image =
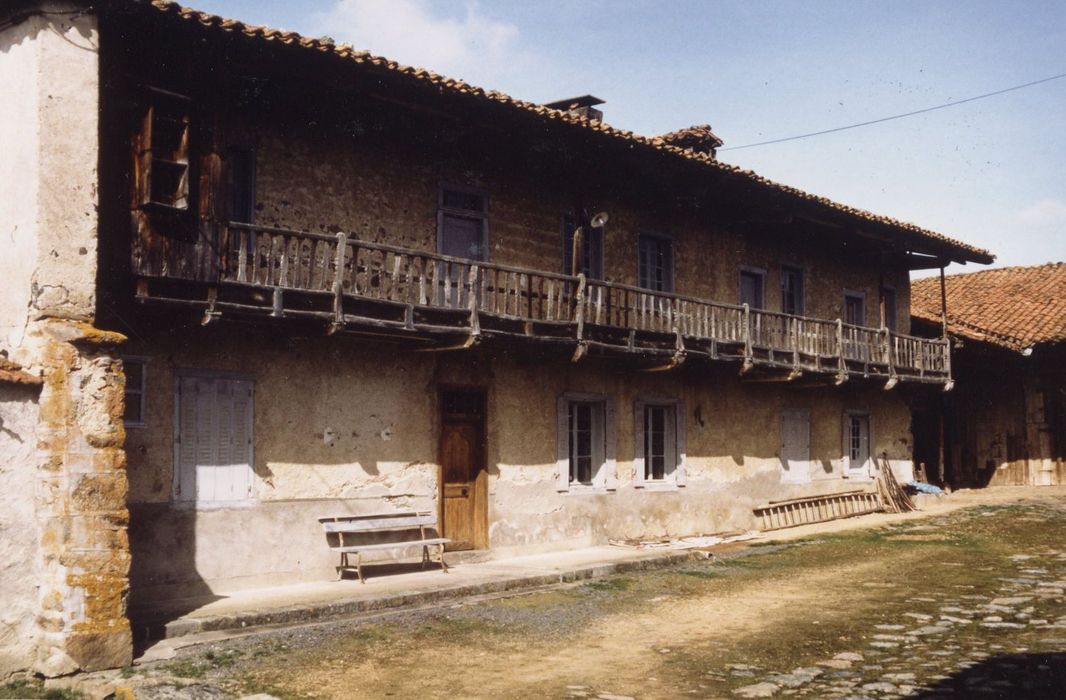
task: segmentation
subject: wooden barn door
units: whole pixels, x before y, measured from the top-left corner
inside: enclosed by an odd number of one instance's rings
[[[441,468],[441,480],[442,535],[452,540],[447,549],[452,550],[487,548],[487,472],[485,468],[485,394],[478,390],[448,390],[441,394],[441,433],[439,453]]]

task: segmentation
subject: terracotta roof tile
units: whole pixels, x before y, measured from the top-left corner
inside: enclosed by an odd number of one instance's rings
[[[1036,345],[1066,342],[1066,261],[1031,267],[1008,267],[945,277],[949,332],[965,338],[991,343],[1019,351]],[[940,323],[941,302],[939,278],[933,277],[912,282],[911,312],[914,317]]]
[[[297,33],[248,24],[223,18],[182,6],[169,0],[132,0],[138,4],[146,4],[162,12],[207,26],[216,31],[235,32],[257,39],[294,41],[307,49],[335,55],[362,64],[404,75],[412,79],[467,94],[553,119],[602,132],[614,138],[644,146],[698,163],[728,175],[739,177],[759,185],[864,221],[881,224],[947,245],[971,261],[990,263],[995,257],[989,252],[916,225],[846,205],[769,180],[751,171],[716,160],[711,154],[671,144],[662,137],[644,137],[577,115],[544,107],[535,103],[517,99],[498,91],[486,91],[459,80],[450,79],[428,70],[406,66],[366,52],[352,52],[330,40],[303,37]]]

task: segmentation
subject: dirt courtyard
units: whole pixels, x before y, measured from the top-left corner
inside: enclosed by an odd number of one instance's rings
[[[414,612],[304,626],[187,649],[175,660],[127,669],[123,676],[138,698],[232,697],[261,692],[281,698],[416,697],[511,698],[961,697],[1066,698],[1066,500],[1061,494],[1029,490],[1024,500],[990,498],[962,509],[917,519],[880,516],[874,528],[844,529],[839,526],[692,560],[679,566]]]

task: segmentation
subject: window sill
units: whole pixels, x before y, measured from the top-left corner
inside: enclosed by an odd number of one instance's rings
[[[568,489],[564,491],[559,492],[564,495],[583,495],[606,494],[613,493],[616,489],[607,487],[606,485],[571,484]]]
[[[236,501],[211,501],[207,502],[189,501],[171,501],[170,505],[172,509],[186,511],[206,511],[232,509],[249,509],[259,505],[259,502],[253,499],[247,499]]]
[[[639,484],[634,484],[634,488],[646,492],[669,492],[676,491],[684,487],[674,482],[644,482]]]

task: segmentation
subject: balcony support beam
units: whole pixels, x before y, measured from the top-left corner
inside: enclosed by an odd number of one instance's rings
[[[216,310],[217,298],[217,287],[212,286],[208,288],[207,295],[207,307],[201,320],[201,325],[206,326],[221,317],[221,312]]]

